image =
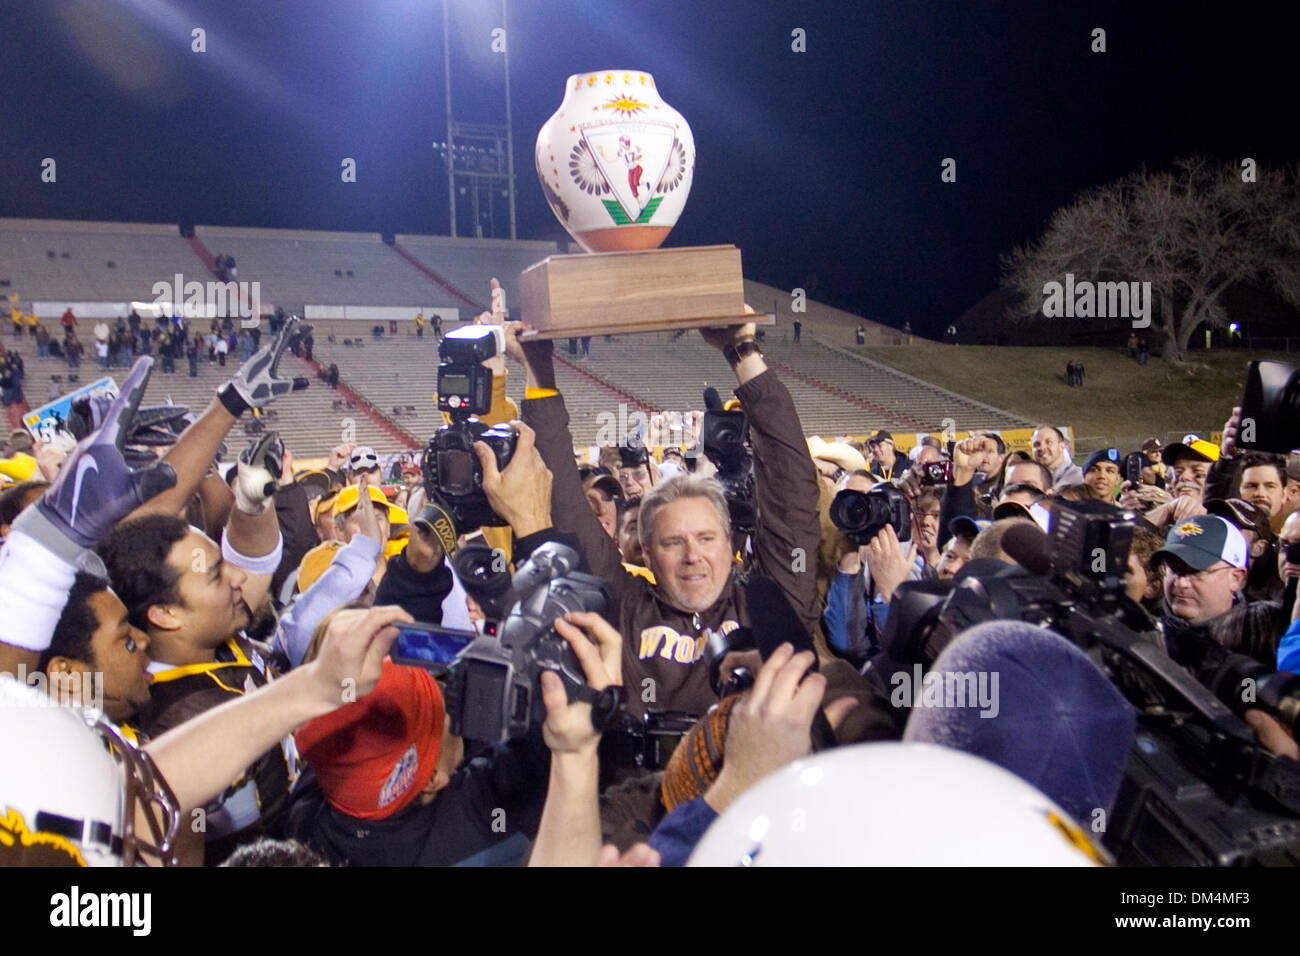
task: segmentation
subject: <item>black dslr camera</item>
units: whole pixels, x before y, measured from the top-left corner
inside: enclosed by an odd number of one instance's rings
[[[482,490],[482,468],[472,446],[481,440],[492,449],[499,469],[504,469],[512,458],[517,440],[516,432],[506,426],[490,427],[472,418],[490,412],[492,391],[492,371],[480,364],[499,353],[498,328],[491,326],[467,326],[446,334],[439,345],[440,363],[438,369],[438,407],[452,419],[452,423],[442,428],[430,439],[422,461],[422,471],[426,495],[444,505],[459,532],[482,526],[501,526],[507,523],[492,511]]]
[[[855,545],[865,545],[888,524],[893,527],[901,543],[911,539],[911,507],[905,494],[891,484],[884,483],[867,492],[845,489],[837,493],[830,506],[830,519]]]
[[[513,601],[502,621],[490,621],[484,633],[459,653],[447,672],[446,711],[453,734],[491,745],[522,737],[545,721],[546,713],[540,690],[539,675],[547,669],[560,675],[570,701],[583,700],[592,704],[592,721],[596,729],[603,730],[621,710],[621,689],[611,687],[599,693],[588,687],[584,672],[571,647],[553,628],[555,619],[573,611],[605,612],[610,601],[601,579],[572,570],[580,564],[576,551],[562,544],[549,542],[539,547],[514,573],[509,598]]]
[[[702,422],[700,440],[704,453],[717,470],[716,478],[722,486],[728,504],[733,532],[750,535],[757,528],[758,512],[755,494],[755,481],[752,458],[748,446],[749,429],[746,415],[742,410],[724,411],[715,389],[706,389],[705,394],[706,409]]]

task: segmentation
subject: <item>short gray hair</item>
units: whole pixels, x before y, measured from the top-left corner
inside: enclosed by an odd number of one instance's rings
[[[638,534],[643,547],[648,547],[652,536],[658,510],[675,501],[686,498],[705,498],[714,506],[727,536],[731,533],[729,509],[722,486],[715,478],[686,472],[680,472],[654,486],[642,499],[639,514]]]

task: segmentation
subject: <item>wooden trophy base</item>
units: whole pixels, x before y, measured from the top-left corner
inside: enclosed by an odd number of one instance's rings
[[[729,245],[551,256],[525,270],[518,278],[523,321],[536,329],[524,336],[544,339],[724,326],[747,322],[765,323],[765,315],[745,312],[740,249]]]

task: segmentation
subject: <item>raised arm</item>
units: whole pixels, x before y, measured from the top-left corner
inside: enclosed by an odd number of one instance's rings
[[[340,611],[331,622],[320,655],[312,662],[258,690],[201,714],[149,743],[145,748],[171,787],[184,814],[203,805],[226,789],[251,763],[299,726],[369,693],[379,680],[381,663],[398,631],[391,625],[412,620],[401,608],[380,607],[362,611]]]
[[[190,425],[163,459],[177,474],[177,482],[173,488],[149,501],[133,514],[132,518],[150,514],[178,514],[198,488],[231,428],[243,413],[254,408],[262,408],[277,398],[307,384],[306,380],[281,377],[278,372],[279,361],[288,345],[312,331],[310,326],[301,326],[295,316],[241,367],[234,377],[220,388],[217,395],[198,419]]]
[[[705,340],[721,350],[738,378],[736,394],[749,421],[759,518],[753,541],[758,564],[763,573],[776,580],[810,632],[815,628],[819,615],[816,573],[821,531],[818,509],[819,489],[817,471],[809,455],[803,431],[791,394],[767,365],[754,344],[755,326],[751,323],[723,329],[701,330]]]
[[[616,596],[630,576],[622,566],[622,559],[616,543],[604,530],[587,502],[574,458],[574,443],[569,427],[569,416],[563,398],[555,387],[552,344],[549,340],[520,343],[518,336],[523,327],[521,323],[507,323],[506,335],[508,353],[522,363],[526,372],[527,388],[522,419],[533,429],[537,448],[552,475],[552,515],[556,527],[576,535],[592,572],[606,581]]]

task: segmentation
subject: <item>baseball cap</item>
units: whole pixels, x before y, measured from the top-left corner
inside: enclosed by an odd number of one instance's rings
[[[445,715],[442,694],[435,680],[423,669],[396,665],[385,659],[378,683],[369,695],[306,724],[295,735],[300,753],[316,772],[318,782],[329,804],[344,814],[361,819],[377,820],[389,818],[409,806],[433,775],[441,745]]]
[[[1005,501],[994,507],[993,516],[995,521],[1011,518],[1027,518],[1037,524],[1042,531],[1046,532],[1050,525],[1050,512],[1039,500],[1027,507],[1018,502],[1010,501]]]
[[[982,531],[993,523],[987,520],[977,519],[967,515],[959,515],[949,522],[949,531],[956,536],[973,539]]]
[[[1187,434],[1181,442],[1169,443],[1162,451],[1162,461],[1170,465],[1175,464],[1178,460],[1190,458],[1199,461],[1214,462],[1218,461],[1220,453],[1219,447],[1193,434]]]
[[[357,506],[359,498],[359,486],[353,485],[342,489],[335,500],[333,506],[332,513],[336,516],[349,512]],[[391,504],[380,488],[373,486],[368,486],[369,497],[372,502],[388,505],[390,524],[395,525],[408,523],[408,518],[404,510]]]
[[[872,437],[879,442],[889,441],[892,445],[894,442],[892,435],[888,430],[881,429],[876,431]]]
[[[1205,506],[1209,514],[1222,517],[1242,531],[1251,530],[1264,540],[1273,540],[1274,536],[1266,513],[1251,502],[1237,498],[1217,499],[1206,502]]]
[[[600,472],[593,472],[583,483],[584,491],[598,489],[603,491],[612,498],[620,498],[624,496],[622,487],[618,480],[606,473]]]
[[[1167,536],[1165,545],[1152,554],[1153,567],[1166,557],[1177,557],[1198,572],[1206,570],[1221,560],[1236,568],[1245,569],[1247,565],[1247,548],[1244,536],[1237,527],[1222,517],[1213,514],[1194,516],[1173,526]]]
[[[1082,470],[1085,475],[1096,465],[1103,462],[1108,462],[1118,466],[1121,462],[1121,457],[1117,448],[1107,448],[1095,451],[1088,457]]]
[[[367,446],[360,446],[353,450],[348,462],[348,469],[353,470],[370,470],[380,467],[379,458],[374,449]]]
[[[332,563],[342,546],[341,542],[331,540],[322,543],[311,549],[304,555],[299,564],[297,580],[297,586],[300,593],[305,593],[324,573]]]

